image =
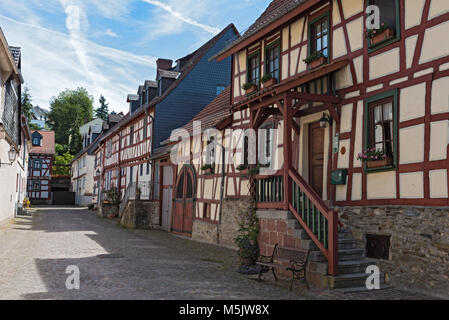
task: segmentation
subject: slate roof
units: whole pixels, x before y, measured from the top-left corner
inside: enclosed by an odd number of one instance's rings
[[[170,86],[162,95],[154,99],[149,103],[149,107],[153,106],[159,103],[172,93],[172,92],[188,75],[204,56],[230,29],[234,29],[237,34],[239,34],[235,26],[231,23],[218,34],[202,46],[197,50],[189,55],[187,56],[191,56],[189,60],[182,69],[180,75]],[[127,114],[116,126],[105,135],[103,136],[102,140],[103,140],[110,136],[114,132],[127,123],[133,120],[141,115],[145,112],[145,108],[140,108],[131,115]]]
[[[11,46],[9,47],[12,55],[17,66],[19,65],[20,58],[21,54],[21,49],[22,48],[18,47]]]
[[[231,86],[229,86],[221,93],[207,106],[200,112],[187,124],[183,128],[187,130],[191,135],[193,132],[193,121],[201,121],[202,131],[214,127],[227,118],[231,115]]]
[[[242,42],[251,36],[255,34],[268,25],[279,19],[286,14],[309,0],[273,0],[270,4],[262,14],[247,30],[241,37],[237,39],[210,59],[214,59],[218,56],[227,51],[236,45]]]
[[[42,146],[32,146],[31,151],[30,149],[30,154],[55,154],[55,132],[53,131],[36,130],[31,133],[38,132],[42,135]]]

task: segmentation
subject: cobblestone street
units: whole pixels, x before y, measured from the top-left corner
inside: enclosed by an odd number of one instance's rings
[[[408,294],[398,290],[390,289],[368,294],[355,294],[347,295],[337,292],[319,291],[315,289],[308,291],[302,283],[297,284],[293,293],[289,292],[287,283],[276,283],[269,281],[260,283],[252,277],[246,277],[235,272],[238,262],[235,251],[175,237],[167,233],[158,231],[139,231],[129,230],[119,227],[115,221],[98,218],[93,212],[81,209],[53,207],[40,209],[34,212],[33,216],[16,219],[14,223],[0,229],[0,299],[256,299],[395,299],[426,299],[424,296]],[[65,284],[67,275],[66,268],[71,265],[79,266],[81,276],[80,290],[67,290]]]

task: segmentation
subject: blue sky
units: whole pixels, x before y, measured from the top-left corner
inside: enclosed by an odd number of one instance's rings
[[[127,93],[136,93],[138,86],[146,80],[153,80],[155,76],[155,60],[159,57],[175,60],[195,50],[231,22],[242,32],[258,17],[269,4],[271,0],[228,0],[224,1],[212,0],[0,0],[0,25],[10,45],[22,47],[22,70],[27,86],[31,90],[34,104],[48,109],[50,99],[66,88],[75,89],[80,86],[85,87],[94,98],[96,108],[100,94],[104,95],[109,102],[111,111],[127,111],[126,100]]]

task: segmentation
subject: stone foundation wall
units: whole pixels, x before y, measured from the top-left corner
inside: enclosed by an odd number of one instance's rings
[[[238,236],[239,228],[239,215],[243,212],[249,210],[251,202],[250,199],[224,199],[223,201],[221,222],[219,230],[220,234],[220,238],[219,241],[221,245],[232,248],[237,248],[234,239]]]
[[[239,217],[240,213],[250,209],[250,199],[224,199],[222,205],[221,221],[218,224],[196,219],[193,221],[192,240],[214,244],[230,248],[238,249],[233,240],[237,237],[239,229]]]
[[[217,244],[217,224],[212,223],[201,220],[195,219],[193,222],[192,236],[192,240],[196,241],[209,243],[213,244]]]
[[[136,200],[128,201],[127,207],[126,207],[120,220],[120,224],[126,228],[135,229],[143,229],[152,230],[158,228],[159,222],[159,202],[152,202]]]
[[[295,229],[295,225],[299,223],[293,219],[289,219],[289,211],[273,210],[258,210],[257,213],[260,225],[260,231],[258,241],[261,255],[269,256],[273,255],[273,251],[276,244],[282,247],[299,249],[302,248],[301,240],[294,237]],[[309,262],[307,269],[307,279],[308,283],[321,287],[326,287],[322,272],[314,269],[314,265]],[[291,273],[283,269],[276,269],[276,274],[285,279],[291,279]],[[284,265],[290,261],[275,261],[276,263]],[[267,276],[271,276],[269,273]]]
[[[98,217],[107,218],[111,215],[118,215],[119,211],[119,207],[115,206],[111,204],[102,204],[97,212]]]
[[[358,243],[359,247],[366,248],[366,234],[391,236],[390,241],[390,251],[388,260],[376,260],[382,271],[386,273],[388,281],[393,285],[402,288],[445,298],[449,298],[449,208],[415,207],[347,207],[339,209],[340,220],[351,233]]]

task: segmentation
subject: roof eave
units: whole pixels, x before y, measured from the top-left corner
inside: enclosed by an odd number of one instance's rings
[[[280,27],[285,23],[323,0],[309,0],[300,4],[296,7],[286,14],[280,16],[269,23],[258,31],[246,38],[243,35],[243,40],[240,41],[226,49],[222,52],[211,58],[212,60],[214,59],[219,62],[249,46],[253,43],[259,40],[264,36]]]

